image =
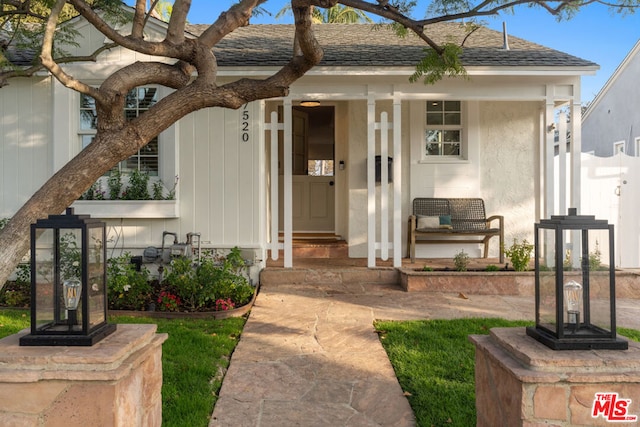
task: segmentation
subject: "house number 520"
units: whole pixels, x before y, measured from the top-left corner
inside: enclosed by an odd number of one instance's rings
[[[241,131],[241,138],[243,142],[248,142],[250,138],[249,131],[249,122],[250,116],[248,106],[248,104],[244,104],[241,114],[241,125],[240,123]]]

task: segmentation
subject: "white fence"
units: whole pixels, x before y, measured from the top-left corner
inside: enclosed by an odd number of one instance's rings
[[[579,212],[585,215],[594,215],[598,219],[606,219],[610,224],[614,224],[615,238],[615,250],[616,268],[640,268],[640,157],[632,157],[622,153],[616,155],[612,157],[596,157],[592,155],[582,153],[581,158],[581,206]]]

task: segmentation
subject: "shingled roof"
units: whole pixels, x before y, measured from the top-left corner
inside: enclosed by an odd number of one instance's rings
[[[314,26],[314,31],[325,52],[320,66],[361,67],[414,67],[424,55],[425,43],[413,35],[402,38],[397,37],[388,27],[365,24],[322,24]],[[509,51],[503,48],[504,40],[501,32],[482,27],[465,39],[462,61],[465,66],[517,67],[598,67],[595,63],[555,50],[515,37],[509,37]],[[214,49],[220,67],[256,66],[283,66],[291,57],[294,25],[251,25],[239,28],[224,38]],[[450,42],[461,44],[466,34],[464,27],[455,23],[441,23],[429,26],[428,35],[438,43]],[[15,64],[28,65],[36,53],[9,47],[5,53]],[[194,35],[200,35],[209,25],[187,25],[187,31]]]
[[[320,66],[402,67],[413,66],[424,56],[425,43],[414,35],[399,39],[388,27],[365,24],[322,24],[314,26],[314,32],[325,53]],[[482,27],[476,31],[465,41],[461,59],[465,66],[521,67],[595,67],[595,63],[515,37],[509,37],[509,51],[503,48],[504,40],[501,32]],[[294,25],[275,25],[267,24],[242,27],[225,37],[214,49],[220,67],[251,66],[281,66],[290,60]],[[462,25],[455,23],[439,23],[428,27],[428,35],[438,43],[451,42],[459,45],[467,34]],[[188,31],[198,36],[206,29],[207,25],[188,25]]]

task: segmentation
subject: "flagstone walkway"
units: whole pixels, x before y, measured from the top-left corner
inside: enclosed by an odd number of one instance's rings
[[[399,286],[380,284],[296,284],[270,284],[262,287],[234,354],[210,423],[210,427],[248,426],[252,427],[325,426],[415,426],[414,416],[373,327],[373,321],[377,319],[401,320],[439,318],[486,317],[534,320],[534,301],[531,297],[463,295],[425,292],[409,293],[402,291]],[[618,325],[640,329],[640,300],[623,300],[618,302]]]

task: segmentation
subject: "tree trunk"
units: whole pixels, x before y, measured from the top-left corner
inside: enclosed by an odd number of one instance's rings
[[[132,140],[129,128],[114,132],[97,134],[93,143],[82,151],[55,174],[23,205],[0,232],[0,290],[5,284],[17,265],[29,249],[30,239],[30,225],[43,218],[60,214],[77,199],[101,176],[110,170],[114,165],[138,151],[138,147],[126,142]]]

